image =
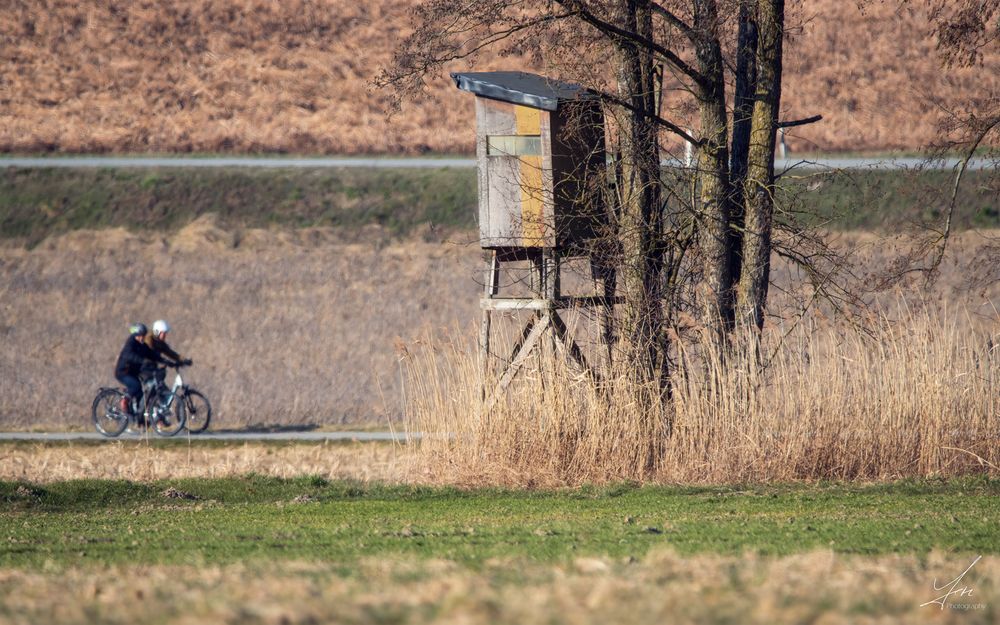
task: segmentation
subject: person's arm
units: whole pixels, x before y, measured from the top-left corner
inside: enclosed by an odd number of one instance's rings
[[[175,361],[175,363],[179,363],[185,360],[164,341],[159,341],[159,352]]]
[[[144,344],[143,343],[140,347],[142,353],[141,356],[144,361],[150,361],[161,364],[173,364],[173,363],[165,359],[155,350]]]

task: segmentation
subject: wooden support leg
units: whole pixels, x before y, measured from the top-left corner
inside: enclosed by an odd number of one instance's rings
[[[542,283],[543,285],[542,297],[553,301],[560,297],[561,282],[560,277],[560,259],[556,250],[546,250],[541,260],[541,265],[540,269],[543,273],[544,278]]]
[[[491,365],[490,339],[491,335],[491,310],[485,309],[482,316],[479,345],[480,349],[482,384],[481,394],[484,400],[486,396],[488,379],[490,379]],[[485,274],[484,287],[484,295],[487,299],[491,299],[498,293],[499,285],[499,260],[495,250],[485,251],[484,258],[487,266]]]
[[[601,263],[591,260],[591,272],[596,282],[600,280],[603,291],[604,303],[599,309],[601,338],[606,350],[607,362],[609,369],[612,365],[614,334],[614,299],[616,292],[616,270]]]
[[[499,280],[500,262],[495,250],[487,253],[487,266],[485,283],[485,294],[487,298],[491,298],[497,295],[499,288]]]
[[[539,260],[539,272],[542,277],[539,297],[553,305],[560,296],[561,283],[560,276],[560,259],[557,251],[553,249],[544,249]],[[558,341],[553,332],[549,339],[548,353],[551,358],[555,357],[559,349]],[[539,354],[539,370],[543,371],[544,359],[541,348]],[[551,313],[554,318],[549,321],[554,321],[556,314],[554,309]]]
[[[533,295],[539,299],[548,299],[549,286],[548,257],[548,252],[543,250],[537,253],[532,257],[533,279]],[[545,383],[544,374],[544,343],[540,343],[535,351],[536,367],[542,384],[543,392]],[[542,312],[535,313],[537,321],[542,320]]]
[[[483,310],[482,317],[479,341],[481,363],[481,396],[484,401],[486,399],[487,387],[490,377],[492,356],[490,352],[491,314],[491,310]]]

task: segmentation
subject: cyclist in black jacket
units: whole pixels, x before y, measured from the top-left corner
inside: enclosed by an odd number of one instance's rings
[[[167,359],[168,364],[188,366],[192,364],[192,360],[183,358],[180,354],[173,350],[166,340],[167,335],[172,329],[166,320],[159,319],[152,324],[152,331],[145,336],[144,343],[160,356]],[[158,392],[165,391],[165,382],[166,370],[151,362],[147,362],[143,367],[141,380],[155,378]]]
[[[134,323],[130,328],[130,335],[119,355],[115,369],[115,378],[126,387],[126,396],[123,401],[122,409],[131,414],[131,400],[142,397],[142,386],[139,376],[145,362],[150,362],[166,364],[168,362],[144,343],[148,331],[147,327],[141,323]]]

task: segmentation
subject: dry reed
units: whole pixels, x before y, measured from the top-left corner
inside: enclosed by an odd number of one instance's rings
[[[867,557],[818,552],[782,557],[701,555],[684,557],[660,549],[636,561],[586,557],[558,566],[493,559],[474,571],[450,561],[415,561],[396,558],[364,560],[345,578],[342,563],[255,562],[226,565],[145,566],[79,567],[50,571],[0,570],[0,625],[152,622],[189,625],[212,623],[501,623],[551,622],[584,624],[741,623],[960,623],[964,625],[995,623],[1000,605],[1000,560],[988,557],[978,562],[963,582],[973,590],[973,596],[951,596],[946,609],[924,604],[944,594],[933,590],[935,581],[952,579],[968,567],[974,556],[940,553]]]
[[[832,479],[875,480],[956,475],[1000,470],[1000,350],[968,325],[937,311],[905,311],[894,323],[883,317],[865,331],[810,319],[793,328],[772,327],[764,341],[766,367],[760,369],[732,356],[724,363],[696,339],[680,347],[670,402],[650,401],[650,392],[635,388],[626,371],[616,367],[597,385],[550,352],[530,365],[518,384],[493,405],[482,400],[483,368],[475,355],[460,347],[419,350],[410,360],[410,404],[408,427],[435,435],[420,442],[422,462],[444,482],[552,486],[621,480],[696,483],[726,483]],[[491,390],[497,381],[491,375],[485,383]]]

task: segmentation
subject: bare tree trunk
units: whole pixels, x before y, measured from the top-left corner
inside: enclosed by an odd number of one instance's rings
[[[745,225],[745,212],[743,190],[747,173],[753,108],[756,85],[756,53],[758,37],[756,18],[755,0],[739,0],[738,34],[737,43],[733,123],[730,163],[730,171],[733,196],[729,240],[731,270],[734,281],[740,277],[742,269],[743,232]]]
[[[623,286],[624,304],[621,331],[625,359],[638,382],[658,382],[663,389],[667,379],[665,334],[662,327],[661,277],[663,264],[660,240],[662,231],[660,158],[655,117],[655,86],[653,57],[649,51],[628,41],[619,41],[617,48],[617,68],[620,93],[630,103],[630,109],[623,110],[619,132],[623,158],[619,183],[620,210],[619,223],[619,239],[622,255],[619,274]],[[652,38],[652,18],[647,2],[640,0],[623,0],[617,9],[623,29]]]
[[[757,80],[753,110],[747,174],[743,190],[745,202],[746,226],[743,249],[743,263],[738,292],[738,306],[741,318],[748,323],[753,323],[758,330],[762,328],[769,286],[774,198],[774,155],[781,91],[784,0],[757,0],[759,39],[757,51]]]
[[[706,259],[706,289],[704,305],[705,322],[713,331],[721,346],[733,325],[734,311],[732,256],[730,251],[731,197],[728,156],[728,125],[725,98],[724,67],[719,35],[719,17],[715,0],[696,0],[694,4],[694,28],[697,34],[696,55],[699,70],[705,79],[697,91],[701,120],[702,145],[700,149],[698,167],[700,212],[702,219],[701,245]]]

